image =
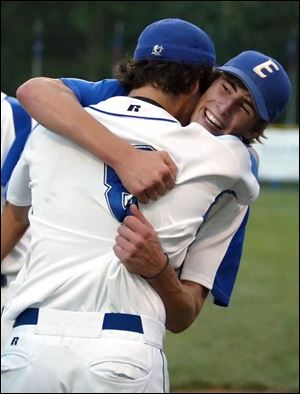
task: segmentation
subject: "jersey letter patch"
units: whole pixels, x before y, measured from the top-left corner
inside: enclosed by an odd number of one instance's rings
[[[127,110],[128,111],[140,112],[139,111],[139,109],[142,107],[139,105],[130,105]]]
[[[253,70],[258,76],[262,78],[267,78],[265,77],[269,76],[262,71],[263,69],[269,73],[273,73],[274,72],[274,68],[277,72],[279,69],[278,65],[272,60],[270,58],[269,60],[260,64],[253,68]],[[272,65],[273,67],[273,68],[271,67]]]

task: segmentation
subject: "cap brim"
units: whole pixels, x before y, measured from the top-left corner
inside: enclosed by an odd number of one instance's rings
[[[243,82],[243,83],[248,89],[252,97],[257,111],[262,120],[269,122],[270,120],[269,114],[263,96],[260,91],[256,84],[253,81],[248,75],[239,69],[231,66],[220,66],[222,67],[217,67],[217,70],[223,71],[227,73],[231,74],[235,76]]]

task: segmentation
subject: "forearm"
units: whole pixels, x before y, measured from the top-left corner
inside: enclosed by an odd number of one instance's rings
[[[72,140],[103,161],[114,169],[127,190],[134,195],[143,203],[147,203],[150,199],[154,200],[171,188],[174,187],[177,169],[175,164],[166,152],[146,152],[138,150],[112,133],[85,110],[84,110],[74,94],[62,81],[49,78],[40,77],[29,80],[19,87],[17,91],[17,97],[26,110],[30,113],[32,117],[49,129]]]
[[[105,162],[113,167],[118,166],[120,158],[128,156],[134,149],[128,144],[113,134],[105,127],[91,116],[88,112],[84,110],[71,90],[61,81],[48,78],[41,77],[29,80],[19,87],[17,91],[17,97],[25,109],[35,119],[46,127],[66,137],[71,139]]]
[[[13,212],[10,205],[8,204],[1,215],[1,261],[6,257],[15,246],[23,235],[27,229],[29,225],[28,221],[20,218],[17,219]]]
[[[198,315],[208,293],[207,289],[197,283],[188,281],[180,281],[177,276],[175,271],[168,262],[161,245],[158,237],[154,229],[136,206],[132,204],[131,209],[131,215],[126,217],[123,224],[118,229],[118,234],[116,238],[116,244],[113,248],[116,255],[131,273],[143,276],[159,295],[163,301],[166,311],[166,327],[173,332],[181,332],[191,325]]]
[[[166,326],[171,332],[178,333],[189,327],[197,317],[202,307],[208,293],[207,289],[195,283],[179,280],[174,270],[170,265],[168,268],[155,278],[148,280],[149,284],[154,288],[161,298],[164,304],[166,311]]]

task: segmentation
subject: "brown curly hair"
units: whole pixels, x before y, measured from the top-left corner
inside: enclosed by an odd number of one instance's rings
[[[146,60],[136,61],[129,58],[121,61],[115,68],[114,75],[127,90],[139,88],[149,84],[165,93],[177,95],[189,93],[192,89],[196,81],[199,81],[199,94],[202,95],[208,89],[212,82],[221,77],[222,73],[211,68],[207,68],[197,65],[190,65],[183,62],[182,63],[152,60]],[[256,141],[261,142],[261,138],[266,138],[263,133],[268,123],[262,120],[258,120],[254,127],[250,130],[248,136],[242,136],[242,141],[249,146]],[[247,89],[240,80],[232,75],[226,73],[226,77],[233,82],[244,89]]]
[[[200,95],[207,87],[207,80],[211,73],[212,69],[197,65],[190,65],[182,62],[182,63],[152,60],[145,60],[137,61],[130,59],[125,59],[116,66],[114,71],[114,75],[126,89],[130,90],[150,84],[155,87],[166,93],[170,93],[176,95],[184,94],[191,91],[196,81],[199,81],[200,91]]]

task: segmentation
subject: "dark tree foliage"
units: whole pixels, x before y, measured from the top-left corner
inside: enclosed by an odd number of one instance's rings
[[[247,49],[256,49],[276,58],[286,67],[294,85],[294,90],[289,110],[282,117],[281,121],[292,122],[298,121],[298,47],[298,32],[299,2],[293,1],[120,1],[1,1],[1,88],[6,94],[15,95],[16,88],[24,81],[38,74],[52,77],[69,76],[93,80],[111,77],[113,64],[123,55],[132,55],[139,34],[147,24],[162,18],[175,17],[185,19],[202,27],[215,42],[218,64],[222,64],[228,59]],[[39,61],[40,68],[35,67]]]

